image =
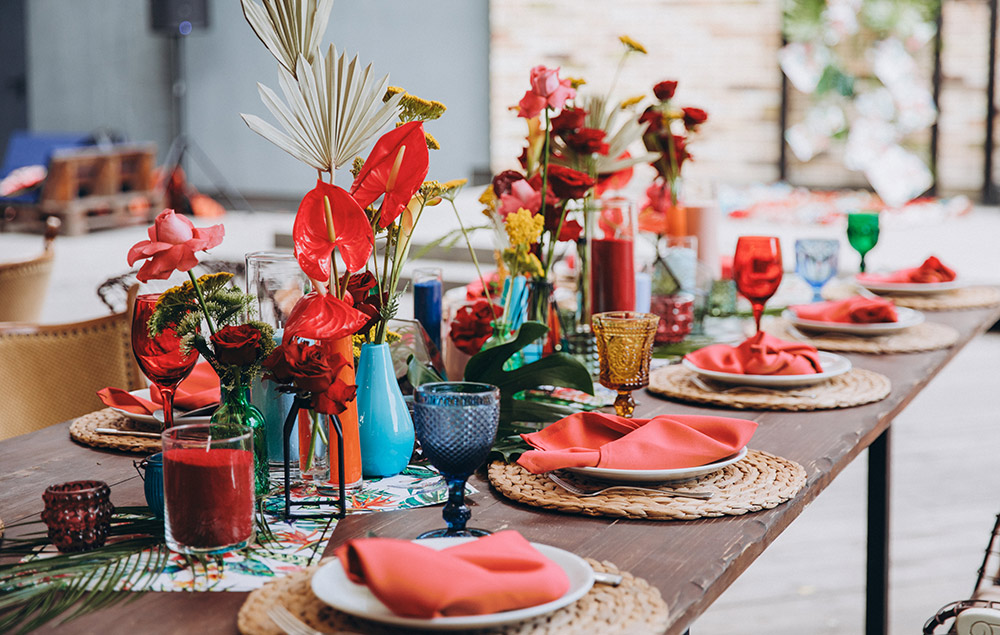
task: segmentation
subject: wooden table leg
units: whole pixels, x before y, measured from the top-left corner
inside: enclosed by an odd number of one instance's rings
[[[868,448],[868,496],[867,519],[867,563],[866,586],[866,635],[884,635],[888,633],[889,545],[890,455],[890,427],[886,429]]]

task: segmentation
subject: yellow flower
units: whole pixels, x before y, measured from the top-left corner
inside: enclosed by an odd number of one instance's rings
[[[643,45],[627,35],[618,36],[620,41],[626,47],[628,52],[637,52],[643,54],[647,54],[647,50]]]
[[[640,94],[627,98],[620,103],[620,109],[625,110],[640,103],[645,99],[644,95]]]
[[[356,178],[362,169],[364,164],[364,160],[359,156],[354,159],[352,166],[350,170],[353,176]]]
[[[440,145],[434,136],[429,133],[425,131],[425,141],[428,149],[432,150],[436,150],[440,149]]]
[[[491,209],[495,209],[498,202],[498,198],[495,193],[492,184],[489,184],[485,189],[478,199],[479,202]]]
[[[538,242],[544,226],[544,218],[542,214],[535,214],[524,208],[520,208],[517,212],[509,214],[505,219],[506,230],[512,246],[526,246]]]
[[[386,91],[386,93],[383,98],[383,102],[388,101],[392,97],[398,94],[407,92],[403,88],[394,86],[389,86]]]
[[[453,201],[464,185],[466,184],[468,180],[464,178],[460,179],[452,179],[440,185],[441,189],[440,196],[446,200]]]
[[[577,89],[581,86],[587,83],[585,79],[583,78],[569,77],[568,79],[573,89]]]

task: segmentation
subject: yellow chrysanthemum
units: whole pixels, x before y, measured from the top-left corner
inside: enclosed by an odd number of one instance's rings
[[[517,212],[509,214],[506,218],[505,223],[507,233],[512,246],[526,246],[536,243],[540,238],[544,225],[544,216],[540,214],[535,214],[524,208],[520,208]]]
[[[645,96],[641,94],[624,99],[620,104],[620,109],[625,110],[642,102],[645,98]]]
[[[620,42],[626,47],[629,52],[636,52],[642,54],[647,54],[647,50],[643,45],[627,35],[621,35],[619,38]]]

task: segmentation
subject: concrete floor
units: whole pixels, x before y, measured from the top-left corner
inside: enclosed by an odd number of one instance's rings
[[[995,469],[994,448],[1000,447],[1000,412],[994,360],[1000,359],[1000,334],[989,334],[970,343],[893,424],[892,634],[918,633],[923,622],[945,603],[969,596],[999,501],[1000,470]],[[849,466],[695,625],[694,634],[849,634],[862,632],[864,603],[865,463],[864,457]],[[884,229],[881,241],[869,258],[874,269],[911,265],[933,252],[969,280],[1000,283],[1000,212],[995,208],[979,208],[962,217],[898,222]],[[125,255],[131,245],[145,237],[145,227],[135,227],[57,239],[54,273],[41,320],[48,323],[74,321],[107,314],[94,291],[103,280],[128,270]],[[290,233],[293,215],[263,211],[252,214],[231,212],[224,217],[227,239],[211,253],[217,259],[241,259],[246,252],[273,248],[275,232]],[[843,227],[778,225],[757,221],[724,222],[719,245],[728,254],[740,234],[778,234],[782,239],[788,263],[795,237],[842,236]],[[40,236],[0,233],[0,260],[32,256],[42,248]],[[437,209],[433,221],[418,225],[420,240],[430,240],[457,226],[451,209]],[[459,199],[466,222],[480,218],[472,194]],[[857,258],[845,245],[841,260],[842,270],[854,268]],[[491,238],[483,231],[474,242],[486,246]],[[220,222],[195,219],[198,226]],[[469,276],[467,267],[454,275]]]

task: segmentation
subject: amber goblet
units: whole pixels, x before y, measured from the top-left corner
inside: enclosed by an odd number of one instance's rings
[[[660,318],[656,314],[627,311],[614,311],[595,314],[592,318],[592,329],[595,334],[600,365],[599,380],[602,385],[619,392],[614,404],[617,416],[631,418],[635,405],[631,392],[648,385],[650,362],[655,335]]]

